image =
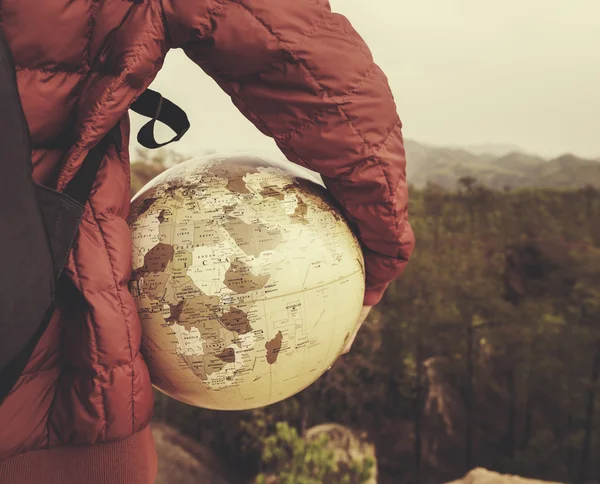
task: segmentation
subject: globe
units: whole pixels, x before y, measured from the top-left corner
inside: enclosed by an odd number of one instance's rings
[[[364,295],[364,263],[359,243],[328,192],[311,173],[291,164],[253,156],[216,156],[212,155],[187,161],[168,169],[145,186],[132,200],[130,220],[133,248],[133,269],[130,288],[137,305],[143,327],[142,352],[148,364],[153,384],[160,391],[186,404],[217,410],[238,410],[262,407],[290,397],[316,381],[337,359],[356,326]]]

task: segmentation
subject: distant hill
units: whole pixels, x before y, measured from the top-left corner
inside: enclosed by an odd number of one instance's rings
[[[468,145],[464,148],[468,151],[474,154],[479,155],[492,155],[498,157],[506,155],[513,152],[517,152],[521,153],[526,152],[522,148],[516,145],[510,144],[496,144],[489,143],[485,144]]]
[[[513,151],[499,155],[481,152],[474,152],[469,149],[436,147],[406,139],[405,145],[408,163],[407,171],[409,182],[417,187],[422,187],[431,182],[449,189],[455,188],[460,177],[471,176],[487,186],[494,189],[533,187],[556,188],[578,188],[588,185],[600,188],[600,162],[581,158],[568,154],[549,160],[539,156]]]

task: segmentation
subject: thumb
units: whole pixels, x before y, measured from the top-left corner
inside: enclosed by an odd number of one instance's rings
[[[352,346],[356,338],[358,331],[359,328],[357,326],[357,328],[354,332],[350,337],[344,349],[341,354],[344,355],[350,352]]]
[[[347,342],[345,347],[341,354],[343,355],[347,354],[350,350],[356,338],[359,331],[367,317],[372,308],[373,307],[367,306],[363,306],[363,307],[359,315],[357,323],[355,328],[353,332]]]

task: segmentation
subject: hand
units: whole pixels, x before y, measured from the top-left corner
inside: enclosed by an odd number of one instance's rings
[[[371,310],[373,306],[363,306],[359,315],[359,316],[355,331],[353,333],[350,337],[342,353],[343,354],[347,354],[350,350],[353,344],[359,330],[366,319]]]

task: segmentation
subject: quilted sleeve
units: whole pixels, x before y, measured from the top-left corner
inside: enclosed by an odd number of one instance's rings
[[[375,63],[367,46],[345,17],[331,12],[328,0],[162,0],[171,47],[180,48],[224,89],[241,112],[265,134],[273,138],[288,159],[320,173],[328,189],[340,203],[348,219],[353,223],[363,247],[366,266],[366,292],[364,302],[368,306],[378,303],[389,283],[403,271],[414,246],[414,236],[407,218],[408,193],[405,172],[405,154],[400,122],[386,76]]]

